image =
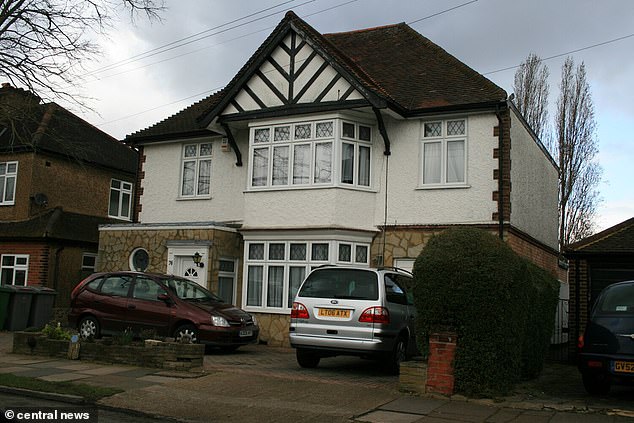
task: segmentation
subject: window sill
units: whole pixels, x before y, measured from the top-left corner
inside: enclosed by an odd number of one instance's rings
[[[115,216],[109,215],[108,217],[112,219],[121,220],[121,221],[130,222],[133,220],[129,217]]]
[[[187,201],[206,200],[211,200],[213,196],[209,195],[207,196],[202,196],[182,197],[178,197],[177,196],[176,201]]]
[[[471,186],[467,184],[433,184],[428,185],[420,185],[415,189],[418,190],[431,190],[452,189],[467,189],[471,188]]]
[[[372,193],[376,194],[378,191],[374,189],[370,188],[353,186],[345,185],[305,185],[303,186],[286,186],[264,187],[256,187],[258,188],[251,187],[247,188],[243,193],[268,192],[293,191],[304,190],[327,189],[341,189],[362,192]]]
[[[3,206],[14,206],[15,204],[15,202],[3,202],[5,203],[0,203],[0,207]]]

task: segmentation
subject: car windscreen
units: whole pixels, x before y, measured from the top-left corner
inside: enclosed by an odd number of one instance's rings
[[[375,272],[355,269],[339,269],[319,269],[311,273],[302,286],[298,295],[301,297],[324,298],[369,300],[378,300],[378,280]]]
[[[216,302],[220,303],[224,302],[221,298],[212,293],[200,285],[190,280],[179,278],[171,278],[163,280],[163,283],[174,293],[181,299],[186,300],[193,300],[201,302]]]
[[[634,316],[634,281],[633,283],[619,284],[608,287],[600,298],[595,310],[595,314],[602,315],[602,314]]]

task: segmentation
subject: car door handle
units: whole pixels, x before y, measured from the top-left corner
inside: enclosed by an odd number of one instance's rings
[[[136,309],[136,306],[132,304],[130,304],[126,307],[129,309]]]

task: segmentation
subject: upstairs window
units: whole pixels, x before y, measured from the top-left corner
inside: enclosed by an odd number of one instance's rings
[[[466,165],[467,119],[451,119],[423,123],[422,150],[422,186],[462,185],[466,184]]]
[[[197,144],[185,144],[183,150],[182,163],[182,174],[180,196],[184,198],[209,197],[210,193],[211,171],[212,147],[212,143],[201,143]]]
[[[111,183],[109,205],[109,217],[120,219],[131,220],[132,193],[132,185],[131,183],[115,179],[111,179]]]
[[[271,187],[316,185],[331,184],[332,180],[333,145],[334,139],[334,121],[321,121],[319,122],[306,122],[268,127],[253,128],[251,134],[251,187]]]
[[[343,121],[342,124],[342,143],[341,166],[341,184],[354,185],[364,187],[370,187],[371,136],[371,128],[367,126]]]
[[[11,162],[0,162],[0,205],[14,205],[15,201],[15,192],[18,167],[18,161],[13,161]]]

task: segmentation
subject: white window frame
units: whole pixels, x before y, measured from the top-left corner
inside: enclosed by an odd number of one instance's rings
[[[129,182],[113,178],[111,181],[108,204],[108,216],[114,218],[128,221],[132,220],[132,206],[134,202],[133,191],[133,184]],[[112,214],[111,211],[112,191],[118,192],[117,214]],[[129,198],[127,216],[124,214],[123,203],[123,199],[126,194]],[[114,182],[119,182],[119,189],[113,186]]]
[[[340,165],[340,172],[339,181],[340,185],[361,188],[370,188],[372,181],[372,135],[373,131],[371,126],[366,124],[362,124],[348,120],[341,120],[341,135],[339,144],[341,151],[339,163]],[[353,178],[352,182],[343,182],[344,172],[344,163],[343,152],[344,144],[353,145],[353,165],[352,174]],[[361,159],[360,148],[369,148],[368,179],[368,184],[362,184],[360,181]],[[345,137],[343,128],[344,124],[354,125],[354,137]],[[369,129],[370,140],[362,140],[360,137],[360,126]]]
[[[356,245],[367,247],[368,257],[368,263],[353,262],[344,264],[362,266],[369,266],[370,243],[314,239],[310,240],[290,239],[283,240],[250,240],[245,242],[243,275],[242,308],[247,311],[277,314],[290,314],[293,299],[289,299],[290,289],[290,276],[291,268],[304,268],[304,278],[316,267],[326,264],[335,264],[338,260],[338,245],[341,243],[353,245],[352,250],[352,257],[354,262]],[[284,267],[282,298],[282,307],[268,307],[268,279],[270,267]],[[249,305],[248,297],[249,289],[249,266],[257,266],[262,268],[261,292],[258,305]],[[313,260],[312,255],[313,245],[324,244],[328,245],[328,258],[324,260]],[[269,258],[270,244],[285,244],[285,256],[283,260]],[[306,249],[304,260],[291,260],[291,244],[304,244]],[[250,244],[262,244],[264,249],[264,255],[262,259],[249,259]]]
[[[24,273],[24,286],[28,286],[28,278],[29,262],[30,256],[22,254],[2,254],[0,257],[0,279],[4,274],[6,269],[13,269],[11,280],[11,284],[8,284],[6,280],[2,279],[0,282],[1,285],[14,285],[16,277],[16,272],[23,271]],[[4,265],[5,257],[14,257],[13,265]],[[17,259],[26,259],[26,264],[17,264]]]
[[[219,270],[218,275],[218,295],[220,292],[220,277],[225,278],[232,279],[232,295],[231,304],[236,304],[237,290],[237,272],[238,260],[231,258],[219,258],[220,261],[232,262],[234,267],[233,272]]]
[[[95,272],[96,267],[97,263],[97,254],[95,253],[83,253],[82,256],[82,261],[81,270],[86,270],[88,271]],[[94,259],[94,263],[91,267],[85,264],[85,259],[88,258]]]
[[[309,120],[292,120],[251,125],[249,139],[249,162],[247,191],[299,189],[331,187],[341,187],[365,190],[370,190],[372,186],[374,129],[372,125],[336,115],[332,117]],[[345,183],[341,181],[343,166],[342,157],[344,142],[354,145],[354,160],[353,179],[352,183]],[[330,144],[330,177],[319,179],[317,174],[317,166],[320,160],[319,153],[323,144]],[[310,162],[305,172],[299,175],[304,182],[295,182],[295,176],[296,155],[300,147]],[[367,165],[368,169],[367,184],[362,184],[360,180],[361,159],[360,152],[363,148],[367,148],[369,159]],[[310,138],[296,138],[296,128],[303,125],[310,125]],[[316,130],[320,124],[330,124],[332,128],[332,135],[319,137]],[[355,125],[355,138],[343,137],[343,123]],[[275,133],[281,128],[288,128],[289,140],[275,140]],[[286,180],[280,181],[277,164],[286,159]],[[359,138],[359,127],[368,128],[369,140],[363,140]],[[286,149],[286,157],[280,160],[276,160],[275,151],[281,148]],[[262,131],[268,131],[268,139],[265,135],[263,141],[256,141],[257,135],[267,133]],[[256,160],[255,153],[260,150],[265,158]],[[263,165],[256,168],[258,162]],[[266,164],[261,163],[266,160]]]
[[[370,251],[370,245],[366,243],[350,242],[345,241],[337,242],[337,249],[335,252],[337,264],[346,265],[369,265]],[[351,249],[350,252],[350,261],[341,261],[339,253],[341,245],[349,245]],[[357,247],[366,247],[366,261],[357,261]]]
[[[428,120],[421,122],[420,166],[419,188],[438,188],[467,187],[468,181],[468,117],[454,117],[452,118]],[[448,164],[448,143],[457,141],[463,141],[463,181],[451,182],[447,182]],[[425,183],[425,145],[439,143],[441,147],[440,166],[440,182],[431,182]],[[464,134],[452,135],[447,135],[447,124],[452,121],[464,121]],[[437,136],[425,136],[425,124],[441,123],[441,134]]]
[[[211,190],[213,166],[213,144],[211,140],[206,142],[194,142],[184,143],[182,147],[181,162],[181,173],[179,183],[179,199],[207,199],[211,198]],[[194,163],[193,192],[190,194],[184,193],[185,163]],[[202,162],[209,162],[209,183],[208,192],[200,192],[200,171]],[[196,148],[196,156],[186,156],[188,147],[195,146]],[[209,144],[210,154],[201,155],[201,146]]]
[[[0,174],[0,206],[7,206],[15,204],[15,199],[17,187],[18,161],[8,161],[6,162],[0,162],[0,165],[4,165],[4,170],[2,174]],[[11,179],[13,182],[13,190],[11,198],[7,198],[7,187]],[[15,169],[13,172],[9,172],[9,167],[15,164]]]

